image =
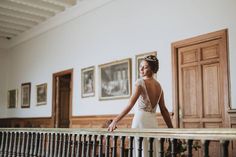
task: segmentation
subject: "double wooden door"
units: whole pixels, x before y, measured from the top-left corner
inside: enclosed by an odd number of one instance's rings
[[[219,128],[224,126],[224,116],[225,112],[223,99],[224,95],[222,88],[223,83],[220,65],[220,59],[221,55],[220,48],[220,39],[215,40],[206,42],[198,44],[185,47],[179,49],[178,54],[179,88],[179,122],[181,128]]]
[[[175,92],[174,90],[175,101],[176,125],[181,128],[215,128],[228,127],[228,120],[226,112],[229,106],[228,103],[228,83],[227,58],[226,35],[227,31],[224,30],[189,39],[179,42],[173,43],[173,50],[174,75],[174,79]],[[220,153],[216,149],[218,144],[211,144],[212,148],[210,153],[215,156]]]

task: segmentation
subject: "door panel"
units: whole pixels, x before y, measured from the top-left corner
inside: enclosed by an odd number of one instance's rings
[[[192,118],[190,117],[198,118],[196,117],[200,118],[200,115],[197,108],[198,108],[198,104],[199,104],[198,100],[197,89],[197,76],[198,74],[197,67],[188,67],[182,69],[183,76],[182,80],[183,88],[182,94],[183,92],[183,100],[182,110],[184,117],[182,118]]]
[[[203,106],[204,106],[203,110],[203,114],[204,118],[222,117],[221,110],[222,108],[220,104],[220,95],[221,95],[220,91],[220,87],[219,68],[219,63],[214,63],[216,64],[203,65],[203,87]]]

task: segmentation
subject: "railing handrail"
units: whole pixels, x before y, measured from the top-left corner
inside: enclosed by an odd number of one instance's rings
[[[113,132],[108,132],[107,129],[97,128],[0,128],[0,132],[22,132],[41,133],[45,133],[74,134],[82,134],[99,135],[103,135],[108,136],[106,135],[119,136],[131,136],[148,137],[161,138],[166,137],[164,138],[187,139],[193,139],[212,140],[236,140],[236,129],[232,128],[193,128],[189,129],[185,128],[184,129],[176,128],[168,129],[164,128],[152,129],[118,129]]]

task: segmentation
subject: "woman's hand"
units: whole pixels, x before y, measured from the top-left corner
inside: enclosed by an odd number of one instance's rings
[[[112,122],[108,127],[108,131],[112,132],[113,131],[117,128],[116,124],[117,126],[117,122],[113,120]]]

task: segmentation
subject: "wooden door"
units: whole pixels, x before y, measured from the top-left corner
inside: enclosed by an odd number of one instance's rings
[[[174,81],[175,93],[174,92],[175,99],[174,105],[176,116],[176,126],[183,128],[213,128],[228,127],[228,118],[226,112],[229,106],[228,101],[228,81],[227,64],[226,30],[216,32],[185,40],[180,42],[172,43],[174,56],[173,61],[175,70],[174,71]],[[212,142],[210,145],[210,152],[211,156],[217,156],[220,154],[218,149],[219,143]]]
[[[53,109],[54,127],[57,128],[69,128],[70,126],[71,113],[72,109],[71,111],[72,104],[71,106],[72,98],[72,70],[67,70],[69,71],[58,72],[60,73],[55,73],[53,76]]]
[[[178,51],[178,64],[179,78],[178,76],[179,84],[179,122],[181,128],[219,128],[224,126],[224,103],[223,99],[224,97],[224,93],[222,87],[223,82],[221,77],[220,60],[220,38],[215,40],[206,42],[181,48]]]
[[[69,75],[65,75],[60,77],[59,78],[59,85],[58,90],[59,88],[58,94],[59,98],[58,96],[58,127],[61,128],[69,128],[70,124],[70,118],[69,114],[70,108],[70,92],[71,80],[71,76]]]

